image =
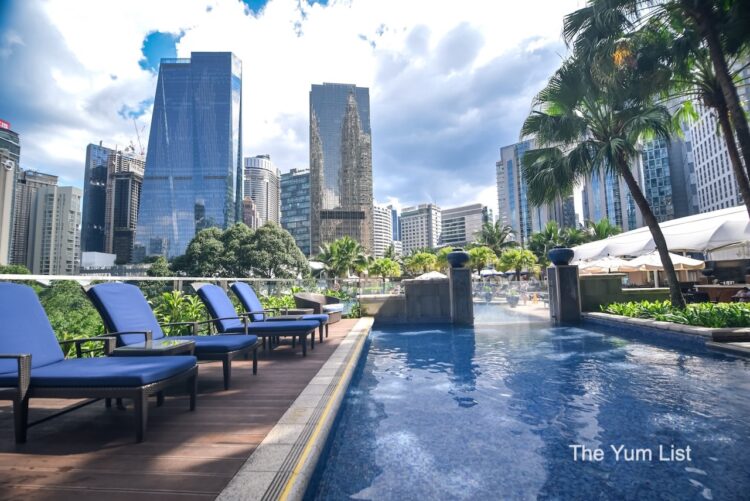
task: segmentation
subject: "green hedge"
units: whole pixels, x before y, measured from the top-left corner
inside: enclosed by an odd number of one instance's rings
[[[750,303],[708,303],[688,304],[685,310],[680,310],[673,307],[668,299],[667,301],[646,301],[609,304],[601,307],[602,311],[612,314],[638,318],[644,318],[677,323],[688,325],[714,328],[737,327],[750,327]]]

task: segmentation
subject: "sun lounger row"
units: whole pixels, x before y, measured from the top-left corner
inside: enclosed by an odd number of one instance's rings
[[[201,322],[187,322],[160,325],[142,292],[134,285],[113,282],[87,287],[86,293],[102,317],[107,333],[97,337],[58,342],[36,293],[29,286],[0,282],[0,399],[13,401],[15,437],[18,443],[25,442],[28,428],[28,407],[30,397],[83,399],[87,398],[104,399],[109,407],[111,399],[131,399],[134,403],[137,441],[143,440],[146,428],[149,397],[155,395],[162,401],[164,389],[182,384],[190,396],[190,410],[195,409],[198,360],[221,360],[223,365],[224,388],[229,389],[231,378],[231,361],[238,356],[253,357],[253,374],[257,373],[257,352],[260,338],[270,346],[282,336],[298,340],[305,355],[308,335],[313,347],[316,330],[320,330],[320,341],[329,318],[326,314],[291,316],[270,316],[273,312],[263,309],[251,286],[240,282],[231,287],[247,311],[238,313],[224,290],[212,284],[202,284],[198,292],[212,318]],[[139,356],[113,356],[65,359],[60,345],[74,343],[80,356],[80,345],[91,342],[102,344],[104,354],[135,354]],[[192,335],[166,336],[162,328],[168,325],[190,327]],[[180,342],[190,347],[189,354],[169,355]],[[208,323],[208,335],[198,335],[199,327]]]

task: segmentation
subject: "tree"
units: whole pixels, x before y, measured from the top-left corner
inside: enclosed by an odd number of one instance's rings
[[[396,254],[395,247],[393,243],[391,243],[386,250],[383,257],[391,259],[395,261],[397,257]]]
[[[515,271],[517,281],[520,281],[520,275],[525,267],[529,272],[537,262],[537,259],[535,255],[532,251],[525,249],[516,249],[507,249],[499,256],[499,266],[502,271],[506,271],[511,270]]]
[[[426,273],[434,269],[437,263],[437,259],[435,255],[428,252],[423,251],[414,253],[406,258],[404,261],[405,266],[408,271],[413,274]]]
[[[26,267],[22,265],[0,265],[0,274],[31,274],[30,270]]]
[[[256,256],[252,254],[252,248],[255,237],[255,232],[243,223],[236,223],[225,230],[222,234],[221,239],[224,249],[224,253],[222,257],[224,271],[227,276],[236,277],[247,277],[253,275],[254,268],[258,268],[256,261]],[[278,251],[282,252],[281,247]]]
[[[104,327],[100,316],[78,284],[73,281],[55,281],[48,287],[44,288],[39,292],[40,300],[55,333],[59,340],[68,340],[78,338],[95,336],[104,332]],[[68,355],[72,354],[73,345],[65,346]],[[101,347],[101,344],[89,346],[84,344],[85,349]]]
[[[198,232],[188,245],[184,259],[179,260],[175,267],[180,266],[178,271],[182,271],[189,276],[198,277],[206,277],[223,276],[225,272],[224,265],[224,245],[222,241],[222,230],[215,227],[211,227]]]
[[[383,283],[383,292],[385,288],[385,282],[387,278],[393,278],[401,276],[401,268],[397,262],[389,258],[381,258],[373,260],[369,267],[370,274],[381,278]]]
[[[607,172],[623,178],[653,237],[668,279],[672,304],[679,309],[685,307],[679,284],[661,228],[630,167],[639,154],[638,143],[643,137],[669,138],[671,118],[665,107],[650,102],[649,93],[642,88],[647,85],[639,80],[603,84],[593,78],[586,61],[581,61],[574,56],[565,61],[546,86],[536,97],[533,104],[535,109],[522,126],[522,136],[536,136],[539,148],[527,151],[522,160],[522,170],[528,184],[528,197],[531,204],[538,205],[550,202],[562,195],[569,195],[575,185],[595,172]]]
[[[611,237],[621,233],[622,229],[618,226],[614,224],[607,218],[603,218],[597,222],[590,221],[586,221],[585,226],[585,231],[587,232],[589,241],[596,241]]]
[[[167,277],[173,275],[168,262],[164,256],[158,256],[152,263],[148,270],[146,271],[146,275],[150,277]]]
[[[549,221],[541,231],[533,233],[529,238],[528,249],[532,251],[539,262],[546,266],[549,262],[547,256],[548,251],[555,246],[564,246],[564,236],[562,232],[555,221]]]
[[[490,265],[494,264],[497,260],[497,257],[493,249],[487,246],[481,246],[479,247],[474,247],[468,251],[470,257],[469,264],[472,269],[476,269],[478,274],[483,269]]]
[[[448,270],[449,266],[447,255],[452,251],[452,247],[448,246],[449,247],[443,247],[438,250],[436,254],[436,267],[441,270]]]
[[[267,223],[250,235],[248,244],[241,246],[242,254],[242,268],[252,270],[252,275],[267,278],[296,278],[300,275],[305,276],[309,275],[309,265],[307,260],[295,243],[294,239],[287,231],[272,223]]]
[[[498,257],[504,249],[518,245],[512,238],[514,234],[513,228],[508,225],[503,225],[500,220],[493,222],[485,222],[477,234],[477,243],[491,248]]]
[[[563,34],[567,42],[573,46],[579,55],[601,69],[599,73],[612,74],[611,65],[632,67],[653,87],[654,82],[661,86],[654,91],[667,95],[694,85],[697,93],[709,88],[709,98],[699,97],[706,105],[715,109],[726,141],[732,167],[749,213],[750,205],[746,195],[750,195],[750,128],[737,91],[735,61],[738,56],[746,56],[750,40],[750,6],[746,0],[666,0],[651,2],[639,0],[589,0],[586,6],[565,17]],[[658,33],[665,42],[656,56],[636,44],[630,43],[635,39],[651,38]],[[691,83],[691,69],[696,69],[698,80]],[[664,63],[650,68],[642,61]],[[669,74],[665,69],[676,70],[674,75]],[[744,160],[745,168],[743,173],[740,157]]]
[[[345,236],[328,244],[324,244],[320,249],[320,253],[317,259],[326,265],[326,270],[335,277],[347,277],[351,275],[352,271],[365,269],[368,263],[368,259],[361,245],[349,236]]]

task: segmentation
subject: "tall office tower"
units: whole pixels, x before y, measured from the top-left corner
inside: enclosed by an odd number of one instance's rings
[[[623,179],[610,173],[594,172],[584,183],[582,196],[584,220],[597,222],[604,218],[609,219],[611,223],[618,226],[624,231],[629,231],[643,226],[644,224],[641,212],[637,207],[633,198]],[[638,179],[640,166],[638,161],[631,166],[631,173]]]
[[[305,256],[316,254],[318,250],[311,247],[311,231],[310,222],[311,218],[310,179],[310,170],[294,169],[281,175],[281,226],[292,235],[297,245]]]
[[[372,148],[371,140],[369,90],[349,84],[325,84],[312,86],[310,93],[310,156],[311,208],[311,243],[313,250],[344,236],[349,236],[360,243],[369,254],[373,249],[373,224]]]
[[[38,188],[31,204],[29,216],[28,253],[25,264],[34,274],[69,275],[78,273],[80,265],[80,233],[82,190],[72,187],[59,187],[55,185],[46,185]]]
[[[280,224],[280,187],[279,170],[272,162],[269,155],[259,155],[244,159],[244,196],[252,197],[260,218],[260,226],[268,222]]]
[[[123,151],[111,151],[107,161],[107,172],[105,214],[104,221],[104,252],[116,255],[116,264],[127,264],[133,259],[133,249],[144,175],[145,161],[142,156],[138,155],[132,150],[127,149]]]
[[[109,155],[115,152],[111,148],[103,147],[101,140],[98,145],[89,144],[86,149],[86,159],[84,175],[81,244],[82,252],[105,252],[105,220],[108,168]]]
[[[550,221],[555,221],[560,226],[566,226],[571,220],[569,206],[570,202],[565,199],[558,199],[554,203],[537,207],[532,206],[528,201],[527,192],[527,185],[521,169],[521,162],[525,152],[536,147],[534,139],[530,139],[501,148],[501,158],[496,164],[496,174],[499,212],[498,217],[502,224],[511,226],[514,231],[514,238],[522,244],[528,242],[532,233],[540,231]]]
[[[483,224],[487,223],[494,224],[495,220],[495,218],[494,213],[492,208],[485,206],[483,206],[482,212],[483,210],[482,222]]]
[[[183,254],[195,234],[202,229],[214,226],[225,228],[242,218],[242,147],[241,120],[242,92],[241,61],[229,52],[193,52],[190,59],[162,59],[156,89],[134,252],[134,261],[152,255],[163,255],[170,258]]]
[[[441,237],[440,241],[441,245],[462,246],[477,240],[477,235],[481,230],[482,225],[487,219],[487,207],[483,207],[480,203],[442,210]]]
[[[401,224],[402,250],[404,254],[408,254],[414,250],[426,248],[434,248],[438,247],[440,241],[441,221],[441,210],[436,204],[428,203],[402,209],[401,216]]]
[[[10,262],[13,236],[13,219],[16,177],[18,173],[20,160],[20,139],[18,134],[11,130],[11,124],[0,119],[0,266]]]
[[[378,257],[383,257],[393,241],[392,216],[392,212],[390,207],[375,205],[373,207],[373,256]]]
[[[56,186],[58,180],[57,176],[31,171],[25,171],[17,169],[14,198],[13,219],[13,233],[10,260],[11,264],[27,265],[28,260],[30,232],[29,228],[31,211],[38,190],[50,186]]]
[[[681,139],[675,138],[670,141],[660,139],[648,141],[643,144],[641,157],[642,173],[642,182],[639,183],[658,221],[663,222],[679,217],[689,216],[697,212],[690,202],[692,197],[690,168],[690,164],[685,165],[683,150],[685,144]]]
[[[387,206],[391,213],[392,235],[392,239],[395,241],[400,241],[400,218],[397,210],[392,204]]]
[[[5,265],[9,264],[10,251],[12,231],[13,196],[15,187],[16,163],[11,157],[10,151],[4,148],[0,148],[0,265]]]
[[[247,226],[252,229],[256,229],[261,226],[262,226],[261,217],[258,211],[255,203],[251,197],[245,196],[243,200],[243,209],[242,222]]]

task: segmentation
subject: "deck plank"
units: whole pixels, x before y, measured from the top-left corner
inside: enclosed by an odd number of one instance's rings
[[[331,326],[329,337],[303,358],[299,349],[283,346],[270,353],[260,352],[258,376],[252,376],[251,361],[239,360],[233,364],[232,389],[223,391],[221,362],[201,363],[199,371],[199,393],[196,412],[188,412],[186,395],[168,395],[163,407],[156,407],[153,399],[150,406],[148,430],[145,443],[134,443],[132,405],[126,411],[105,408],[101,401],[29,429],[28,444],[16,445],[13,440],[12,415],[9,403],[0,401],[0,500],[72,499],[85,500],[106,498],[110,501],[125,499],[195,500],[212,499],[223,489],[330,356],[341,341],[354,326],[356,320],[343,320]],[[30,419],[34,420],[71,405],[75,401],[56,399],[32,399]]]

